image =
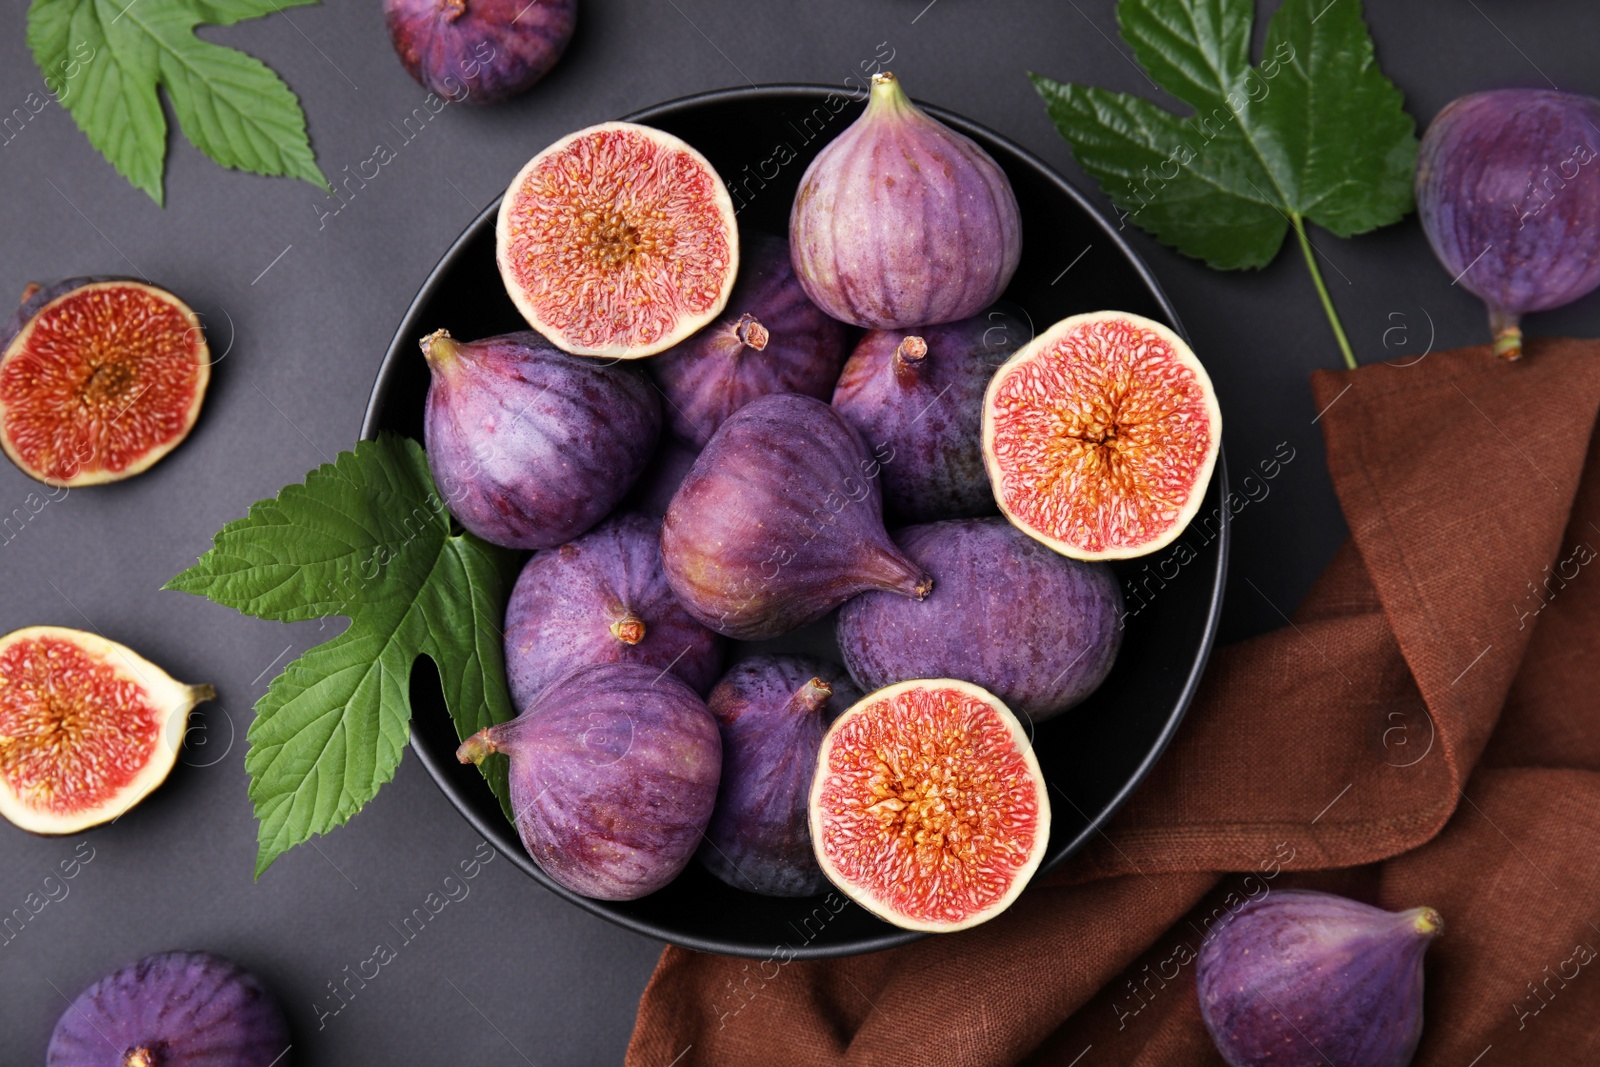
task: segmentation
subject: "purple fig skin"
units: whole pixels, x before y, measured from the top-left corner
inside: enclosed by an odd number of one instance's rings
[[[1201,1014],[1224,1059],[1233,1067],[1321,1067],[1327,1063],[1382,1067],[1404,1067],[1412,1061],[1423,1027],[1423,955],[1443,926],[1437,911],[1424,907],[1393,913],[1328,893],[1284,889],[1246,904],[1216,928],[1200,950],[1196,971]],[[1292,1022],[1278,1010],[1293,1011]]]
[[[810,302],[794,273],[787,241],[763,235],[741,247],[741,272],[723,315],[685,341],[652,358],[649,368],[667,401],[665,407],[669,428],[679,438],[701,448],[730,414],[758,396],[789,391],[827,400],[846,356],[845,328]]]
[[[810,299],[831,317],[871,329],[898,329],[965,319],[993,303],[1007,287],[1020,261],[1022,232],[1019,208],[1007,176],[980,146],[915,107],[891,73],[874,74],[865,113],[820,152],[803,175],[789,219],[794,267]]]
[[[44,285],[32,283],[25,288],[16,311],[0,326],[0,353],[4,352],[15,338],[40,310],[56,299],[86,285],[105,282],[124,281],[152,284],[141,280],[112,275],[75,277]]]
[[[424,87],[454,103],[493,104],[522,93],[544,77],[564,53],[575,29],[577,0],[383,0],[385,18],[396,53],[405,69]]]
[[[651,464],[637,482],[624,507],[628,510],[661,520],[664,516],[672,498],[700,454],[700,449],[688,445],[668,435],[662,438]]]
[[[851,706],[863,696],[840,666],[808,656],[759,655],[736,664],[712,691],[708,704],[720,728],[723,746],[723,764],[717,804],[698,855],[703,865],[729,886],[769,896],[798,897],[819,894],[830,884],[815,859],[809,831],[808,803],[822,737],[838,711]]]
[[[461,762],[478,762],[491,752],[504,752],[510,759],[510,795],[519,834],[528,853],[552,879],[575,893],[602,900],[633,900],[647,895],[670,883],[691,860],[713,811],[720,775],[721,743],[717,725],[699,696],[675,675],[632,663],[606,663],[581,668],[546,687],[518,718],[472,735],[457,752]]]
[[[204,953],[170,952],[147,957],[103,978],[82,992],[59,1019],[48,1046],[46,1067],[190,1067],[267,1067],[286,1064],[290,1038],[283,1013],[259,980],[234,962]]]
[[[566,545],[537,552],[525,564],[513,588],[506,610],[504,641],[507,677],[515,708],[526,708],[544,687],[582,665],[628,661],[675,674],[703,696],[715,683],[722,656],[723,639],[694,620],[671,593],[660,563],[660,523],[639,515],[620,515]]]
[[[1059,555],[998,517],[947,521],[903,528],[894,537],[909,558],[934,578],[933,592],[921,603],[873,592],[861,595],[844,606],[837,623],[837,640],[852,677],[866,691],[917,678],[955,677],[987,688],[1011,709],[1036,723],[1055,717],[1087,698],[1108,676],[1121,645],[1123,601],[1117,579],[1106,564],[1082,562]]]
[[[662,529],[662,558],[670,586],[690,613],[708,628],[747,642],[774,637],[816,620],[861,591],[877,589],[919,599],[927,595],[932,580],[896,548],[883,526],[877,476],[880,467],[856,432],[827,403],[794,394],[774,394],[757,399],[734,413],[708,443],[670,504]]]
[[[1416,197],[1420,221],[1439,260],[1458,282],[1486,302],[1496,352],[1509,360],[1521,356],[1521,314],[1564,306],[1600,286],[1600,107],[1600,102],[1591,97],[1540,89],[1509,89],[1469,94],[1449,103],[1431,122],[1422,139],[1416,175]]]
[[[874,449],[886,444],[893,456],[884,462],[881,478],[886,513],[903,522],[919,522],[996,513],[997,508],[981,449],[982,399],[995,370],[1032,335],[1027,323],[997,309],[959,322],[901,331],[871,331],[863,337],[845,365],[831,402]]]
[[[568,542],[603,519],[622,500],[647,465],[662,427],[657,393],[640,369],[568,355],[529,330],[462,344],[440,330],[421,341],[432,375],[425,408],[425,442],[430,471],[450,511],[467,530],[494,544],[512,548],[544,549]]]

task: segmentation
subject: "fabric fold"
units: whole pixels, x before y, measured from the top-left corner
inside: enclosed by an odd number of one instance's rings
[[[627,1062],[635,1067],[670,1064],[1066,1063],[1219,1064],[1195,1004],[1193,960],[1218,917],[1275,888],[1310,885],[1396,908],[1428,903],[1445,913],[1446,932],[1429,954],[1428,1026],[1417,1064],[1468,1064],[1487,1047],[1516,1050],[1498,1063],[1577,1055],[1600,998],[1600,968],[1572,962],[1600,940],[1600,655],[1600,463],[1592,433],[1600,403],[1600,342],[1533,341],[1521,363],[1505,364],[1485,346],[1431,355],[1408,366],[1375,365],[1313,377],[1330,470],[1352,536],[1283,629],[1219,650],[1180,733],[1149,779],[1101,835],[991,924],[854,959],[788,963],[750,982],[751,963],[667,948],[643,998]]]

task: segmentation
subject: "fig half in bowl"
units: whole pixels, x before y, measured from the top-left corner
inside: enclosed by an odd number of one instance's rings
[[[1111,674],[1087,701],[1033,731],[1032,743],[1054,807],[1041,873],[1059,863],[1089,840],[1144,778],[1168,742],[1194,695],[1216,632],[1228,544],[1226,471],[1221,460],[1189,531],[1161,552],[1141,560],[1109,564],[1124,592],[1127,608],[1122,646]],[[890,926],[832,889],[810,898],[765,897],[724,884],[697,862],[659,891],[633,901],[590,900],[559,886],[530,859],[477,771],[455,759],[459,744],[430,667],[422,660],[412,680],[413,746],[435,780],[470,823],[528,875],[580,907],[647,936],[695,949],[752,958],[818,958],[874,951],[927,935]],[[1031,154],[980,126],[934,107],[926,111],[980,145],[1007,174],[1017,198],[1024,227],[1022,260],[1002,299],[1039,327],[1072,315],[1112,307],[1178,328],[1176,314],[1149,272],[1110,222],[1097,214],[1084,196]],[[744,241],[784,234],[800,177],[819,150],[860,116],[864,103],[828,86],[766,86],[705,93],[626,116],[626,120],[663,129],[700,151],[726,181]],[[484,337],[524,328],[523,320],[502,287],[495,261],[496,204],[491,204],[444,255],[402,321],[377,379],[362,432],[369,437],[387,429],[420,438],[427,372],[415,355],[420,338],[441,327],[461,337]],[[840,661],[831,626],[824,622],[754,646],[736,643],[730,665],[755,652],[811,655]],[[1050,283],[1087,244],[1091,270],[1075,270],[1057,286]]]

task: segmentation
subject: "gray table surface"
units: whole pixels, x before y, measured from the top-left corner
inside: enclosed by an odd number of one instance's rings
[[[139,272],[179,292],[205,316],[221,359],[194,436],[150,474],[115,487],[73,491],[37,509],[36,485],[0,463],[0,517],[26,507],[26,527],[0,536],[0,632],[35,623],[93,628],[129,643],[185,680],[214,682],[220,693],[167,785],[115,826],[72,839],[34,838],[0,822],[0,916],[22,905],[67,858],[93,856],[0,951],[0,1065],[40,1063],[50,1030],[69,998],[106,970],[156,950],[200,947],[242,960],[274,988],[291,1018],[298,1064],[605,1064],[619,1062],[660,945],[579,912],[496,858],[410,942],[394,931],[480,844],[413,758],[350,825],[286,855],[257,883],[251,877],[256,842],[242,761],[252,705],[283,663],[320,640],[317,623],[286,626],[251,619],[158,586],[204,551],[217,527],[353,442],[376,368],[400,316],[443,249],[532,153],[566,132],[667,98],[747,82],[839,82],[886,47],[911,93],[993,126],[1089,189],[1025,79],[1025,70],[1146,94],[1152,91],[1116,38],[1112,0],[813,0],[807,4],[724,0],[584,0],[579,32],[563,64],[527,97],[496,109],[446,108],[335,216],[320,219],[325,198],[308,184],[223,171],[172,134],[164,211],[120,179],[54,104],[0,148],[0,294],[66,275]],[[1173,298],[1220,391],[1235,475],[1289,443],[1297,457],[1238,518],[1224,638],[1243,637],[1279,626],[1346,535],[1323,462],[1307,372],[1340,360],[1295,248],[1260,273],[1219,275],[1133,231],[1132,238]],[[1591,50],[1600,12],[1581,4],[1416,0],[1368,5],[1381,60],[1420,120],[1466,91],[1515,84],[1600,92]],[[365,161],[425,96],[394,60],[376,0],[301,8],[202,35],[261,56],[300,94],[321,166],[333,178]],[[1361,359],[1402,361],[1486,337],[1480,306],[1436,265],[1414,220],[1348,242],[1317,234],[1326,276]],[[26,0],[7,0],[0,18],[0,115],[43,86],[23,41]],[[1533,319],[1531,333],[1600,334],[1600,298]],[[400,944],[398,955],[341,1008],[329,991],[383,942]]]

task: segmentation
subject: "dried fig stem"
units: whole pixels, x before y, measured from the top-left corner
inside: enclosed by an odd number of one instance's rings
[[[753,315],[746,313],[739,319],[735,328],[735,332],[740,341],[746,346],[757,351],[765,350],[770,338],[769,332]]]
[[[896,364],[902,367],[913,368],[919,365],[926,359],[928,349],[925,339],[916,335],[908,335],[900,342],[895,351]]]
[[[641,618],[631,612],[628,612],[611,624],[609,628],[613,636],[626,645],[636,645],[642,641],[646,635],[646,624]]]
[[[1508,361],[1515,361],[1522,357],[1522,332],[1520,328],[1520,319],[1519,314],[1491,306],[1489,313],[1489,323],[1494,342],[1494,350],[1497,355]]]
[[[812,678],[798,689],[790,700],[790,707],[798,714],[807,714],[815,711],[827,703],[833,693],[832,685],[820,678]]]

